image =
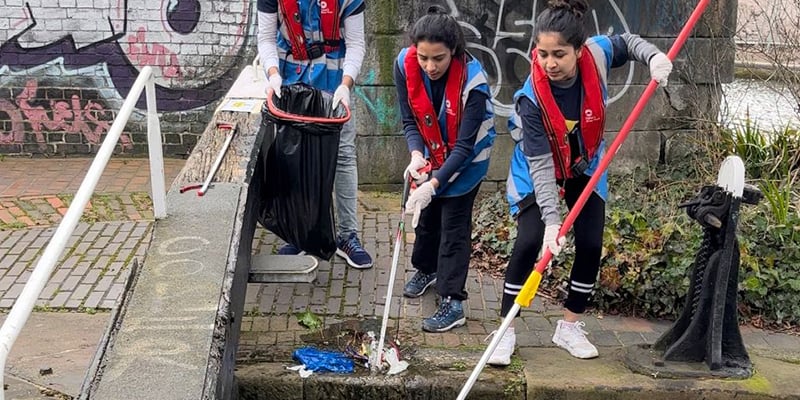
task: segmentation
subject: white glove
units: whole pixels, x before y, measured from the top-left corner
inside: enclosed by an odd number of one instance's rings
[[[282,78],[279,73],[275,73],[270,75],[267,81],[267,92],[269,92],[269,89],[272,89],[277,97],[280,98],[281,94]]]
[[[332,109],[336,109],[340,102],[349,108],[350,98],[350,90],[348,86],[341,83],[336,90],[333,96]]]
[[[429,205],[432,199],[435,194],[435,190],[431,182],[425,182],[414,190],[409,197],[405,205],[407,215],[408,214],[413,214],[412,221],[412,227],[416,228],[418,224],[421,211]]]
[[[411,160],[404,172],[403,176],[403,180],[405,183],[410,175],[416,184],[420,185],[428,180],[428,173],[424,172],[420,173],[418,170],[426,166],[427,162],[421,154],[414,152],[412,156]]]
[[[657,81],[660,86],[667,86],[669,76],[673,67],[672,63],[669,59],[663,52],[660,52],[652,57],[649,62],[649,66],[651,78]]]
[[[561,224],[553,224],[545,226],[544,239],[544,245],[549,249],[553,256],[558,256],[565,241],[565,237],[558,238],[558,234],[561,227]]]

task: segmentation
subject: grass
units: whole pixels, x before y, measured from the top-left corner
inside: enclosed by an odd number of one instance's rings
[[[22,222],[18,221],[15,221],[10,223],[6,223],[0,222],[0,230],[15,230],[28,228],[28,225]]]
[[[524,368],[524,364],[522,359],[518,356],[514,355],[512,355],[511,362],[507,368],[507,370],[511,372],[518,373],[522,372]]]
[[[457,361],[453,363],[451,368],[452,370],[461,371],[466,371],[467,369],[467,365],[465,362],[461,361]]]

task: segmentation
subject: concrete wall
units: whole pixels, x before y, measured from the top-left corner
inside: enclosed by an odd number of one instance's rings
[[[106,131],[141,66],[156,66],[166,156],[188,154],[235,76],[255,53],[255,1],[181,0],[160,2],[93,0],[69,0],[45,1],[0,0],[0,154],[92,154]],[[736,21],[736,0],[713,1],[683,52],[679,56],[668,90],[659,90],[623,148],[617,167],[633,162],[657,160],[671,155],[671,146],[696,127],[690,122],[715,116],[718,103],[714,82],[732,80],[733,63],[732,28]],[[359,127],[359,175],[363,186],[397,183],[408,155],[400,131],[391,74],[392,63],[399,49],[407,44],[405,33],[431,2],[416,0],[369,0],[367,10],[368,54],[353,98]],[[521,0],[437,0],[462,22],[470,51],[484,63],[492,81],[500,131],[504,132],[512,95],[527,75],[532,44],[530,30],[545,1]],[[695,0],[593,0],[590,27],[595,33],[630,32],[641,34],[666,51],[696,4]],[[621,125],[648,81],[646,67],[621,67],[613,73],[608,130],[613,134]],[[135,112],[117,151],[139,154],[145,153],[144,115]],[[511,140],[504,134],[500,135],[494,152],[489,180],[504,181]]]

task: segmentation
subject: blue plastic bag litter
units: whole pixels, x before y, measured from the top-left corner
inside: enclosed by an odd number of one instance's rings
[[[295,350],[293,354],[293,358],[306,366],[306,369],[316,372],[322,372],[326,371],[338,373],[352,373],[354,370],[354,364],[352,360],[347,357],[344,353],[320,350],[312,347],[303,347]]]

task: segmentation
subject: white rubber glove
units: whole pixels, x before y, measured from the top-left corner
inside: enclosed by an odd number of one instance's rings
[[[432,199],[435,194],[435,190],[432,183],[430,181],[424,183],[416,188],[411,194],[408,199],[405,206],[407,214],[413,214],[412,221],[412,227],[416,228],[418,224],[421,211],[429,205]]]
[[[334,93],[332,105],[332,109],[336,109],[340,102],[349,108],[350,98],[350,90],[348,86],[344,84],[340,84]]]
[[[404,172],[403,177],[403,181],[406,182],[410,174],[411,177],[417,185],[420,185],[428,180],[428,173],[424,172],[420,173],[419,170],[427,165],[427,162],[423,156],[416,152],[412,154],[411,160]]]
[[[668,78],[671,72],[673,67],[672,63],[666,55],[662,51],[651,58],[649,62],[649,66],[651,78],[657,81],[660,86],[667,86],[668,82]]]
[[[279,73],[275,73],[270,75],[267,81],[267,92],[269,92],[269,89],[272,89],[277,97],[281,99],[281,94],[282,78]]]
[[[558,238],[558,234],[561,227],[561,224],[552,224],[546,226],[544,234],[544,245],[549,249],[553,256],[558,256],[565,241],[565,237]]]

